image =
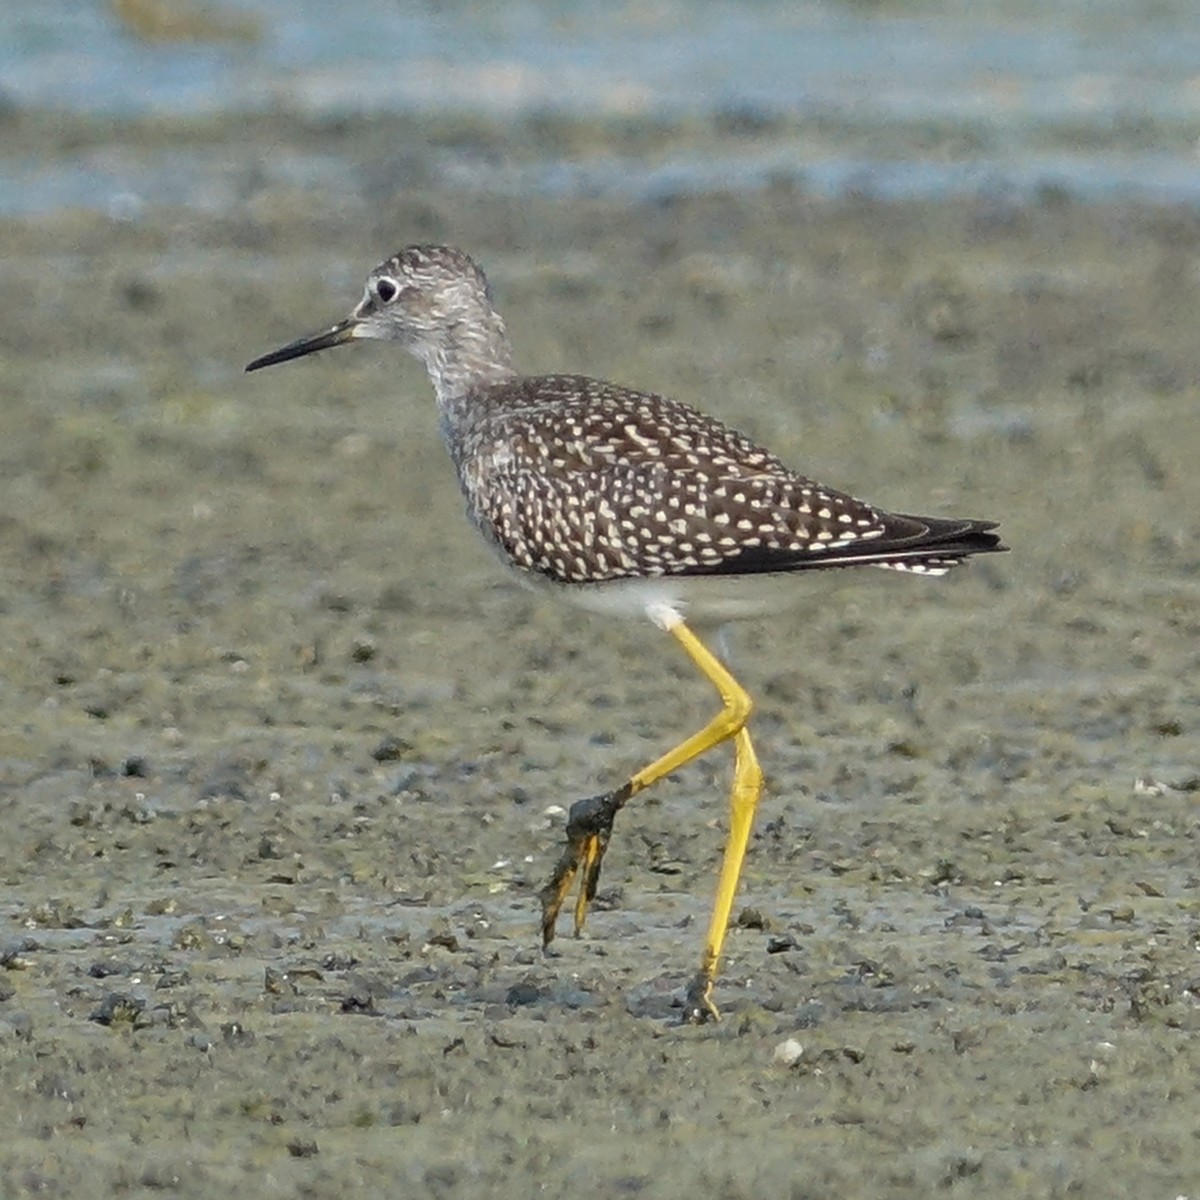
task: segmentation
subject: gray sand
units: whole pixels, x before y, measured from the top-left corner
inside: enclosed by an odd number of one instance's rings
[[[405,192],[367,214],[276,191],[249,199],[236,216],[156,211],[129,225],[82,213],[1,223],[4,414],[0,573],[4,660],[0,723],[0,1122],[4,1196],[776,1196],[1200,1196],[1200,991],[1197,826],[1200,617],[1197,218],[1172,211],[1077,207],[1053,195],[1037,206],[821,204],[783,186],[760,194],[651,204],[512,200]],[[724,836],[727,755],[685,770],[622,813],[585,938],[539,953],[536,892],[560,849],[566,805],[618,781],[708,718],[715,701],[668,637],[559,608],[505,579],[465,522],[421,368],[390,347],[356,347],[244,378],[244,361],[344,314],[369,267],[405,241],[455,240],[487,266],[525,369],[585,371],[679,396],[740,426],[816,477],[896,509],[998,518],[1013,551],[936,582],[860,572],[789,616],[736,631],[734,668],[759,701],[753,727],[769,782],[716,995],[725,1020],[700,1029],[674,1025],[681,988],[695,967]],[[789,1038],[803,1049],[791,1066],[775,1056]]]

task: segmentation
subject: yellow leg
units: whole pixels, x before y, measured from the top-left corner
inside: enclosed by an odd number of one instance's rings
[[[699,971],[688,990],[686,1019],[700,1021],[719,1015],[709,995],[728,924],[762,784],[762,774],[745,726],[753,705],[748,694],[722,664],[681,620],[667,627],[722,697],[723,709],[704,728],[636,774],[616,791],[577,802],[569,812],[566,848],[552,876],[541,892],[543,945],[553,940],[558,912],[577,874],[583,872],[573,918],[576,936],[583,928],[589,902],[594,898],[602,861],[616,814],[632,796],[728,739],[735,739],[735,767],[731,801],[731,825],[713,911]]]
[[[731,798],[730,827],[715,900],[700,967],[687,992],[687,1019],[699,1022],[720,1015],[711,998],[711,990],[728,925],[763,783],[763,776],[747,730],[742,728],[735,737],[735,767]]]

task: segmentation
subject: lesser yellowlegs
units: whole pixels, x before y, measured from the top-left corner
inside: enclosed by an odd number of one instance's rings
[[[462,251],[442,246],[409,246],[370,272],[363,298],[344,321],[250,362],[248,372],[359,339],[394,340],[425,363],[436,394],[442,430],[474,523],[516,574],[591,610],[646,617],[674,636],[721,697],[722,709],[710,723],[609,793],[575,803],[568,817],[566,849],[541,894],[543,944],[550,945],[561,905],[578,877],[574,932],[582,930],[616,814],[632,796],[726,740],[735,743],[730,828],[700,967],[686,991],[685,1019],[700,1021],[718,1014],[710,995],[761,790],[762,774],[746,727],[752,698],[685,622],[706,622],[769,613],[803,600],[802,572],[866,565],[925,575],[941,575],[973,554],[1003,550],[993,522],[893,514],[811,481],[732,428],[675,400],[580,376],[519,376],[505,327],[481,269]]]

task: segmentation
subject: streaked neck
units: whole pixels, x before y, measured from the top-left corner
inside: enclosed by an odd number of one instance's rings
[[[487,311],[471,321],[460,322],[444,333],[438,343],[430,348],[424,358],[440,407],[450,405],[474,391],[513,379],[518,375],[513,363],[512,348],[502,319],[493,311]]]

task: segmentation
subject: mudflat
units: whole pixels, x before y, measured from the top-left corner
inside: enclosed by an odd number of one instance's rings
[[[1199,220],[1193,212],[1070,202],[819,200],[784,182],[755,193],[617,201],[467,195],[408,186],[361,205],[263,186],[232,211],[149,210],[128,221],[81,212],[1,221],[4,426],[0,447],[0,820],[0,1162],[4,1196],[780,1196],[1199,1196],[1200,740]],[[424,372],[393,347],[351,347],[247,378],[245,361],[345,314],[376,261],[418,239],[459,243],[487,268],[524,370],[585,372],[677,396],[740,426],[807,473],[893,509],[998,519],[1011,550],[936,581],[865,571],[795,583],[812,597],[787,616],[735,629],[728,653],[758,703],[753,726],[768,781],[716,996],[724,1020],[698,1029],[675,1024],[682,988],[696,965],[723,841],[729,760],[719,752],[638,799],[621,815],[586,934],[540,953],[536,893],[559,854],[568,804],[615,784],[708,718],[716,702],[669,637],[560,608],[505,577],[464,519]]]

